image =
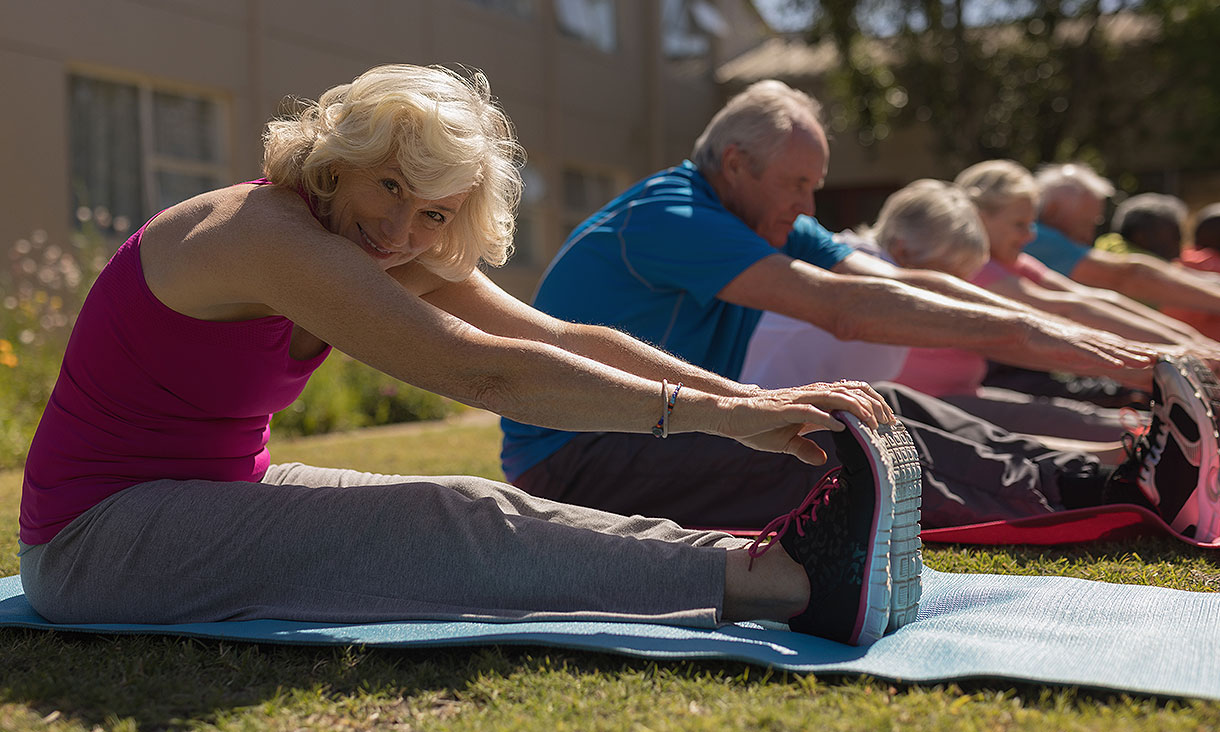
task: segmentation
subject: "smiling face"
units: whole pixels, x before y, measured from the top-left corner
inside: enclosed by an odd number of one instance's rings
[[[1001,263],[1011,264],[1034,237],[1033,225],[1035,218],[1035,209],[1033,201],[1025,197],[1018,197],[1012,199],[1005,205],[993,211],[979,210],[980,217],[987,235],[991,257]]]
[[[338,171],[338,178],[327,221],[328,230],[357,244],[385,269],[410,262],[434,246],[469,194],[465,192],[435,200],[423,199],[411,193],[407,181],[397,166],[389,163],[370,170],[346,168]]]
[[[774,247],[781,248],[786,242],[797,216],[801,214],[812,216],[815,212],[814,193],[821,188],[827,172],[829,154],[825,134],[817,124],[798,123],[760,172],[754,172],[755,162],[746,151],[731,145],[724,153],[720,175],[723,189],[718,191],[726,208],[744,221],[756,233]]]

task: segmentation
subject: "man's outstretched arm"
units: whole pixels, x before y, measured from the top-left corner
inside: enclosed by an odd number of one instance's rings
[[[1059,295],[1069,303],[1080,303],[1084,306],[1103,312],[1105,317],[1118,319],[1126,324],[1128,328],[1156,331],[1157,336],[1153,337],[1125,331],[1103,321],[1093,322],[1086,320],[1075,310],[1064,312],[1032,303],[1035,307],[1059,314],[1087,325],[1138,340],[1160,343],[1169,343],[1213,351],[1218,350],[1218,345],[1191,326],[1130,298],[1114,290],[1090,287],[1070,279],[1052,270],[1043,273],[1041,283],[1031,286],[1051,296]]]
[[[1093,249],[1072,270],[1071,279],[1084,285],[1116,291],[1130,298],[1163,306],[1171,306],[1220,314],[1220,279],[1208,273],[1198,272],[1142,254],[1117,254]]]
[[[883,277],[834,274],[778,253],[760,260],[736,277],[718,293],[721,299],[756,309],[769,310],[812,323],[843,340],[857,340],[920,347],[947,347],[971,350],[998,361],[1025,367],[1111,377],[1133,386],[1148,387],[1157,348],[1148,344],[1128,342],[1108,333],[1073,324],[1022,306],[1014,308],[961,300]]]
[[[894,280],[965,302],[1017,311],[1028,310],[1025,305],[940,271],[899,267],[875,256],[857,251],[849,255],[833,267],[833,272],[843,275],[857,275],[881,277]]]
[[[1078,324],[1116,334],[1128,339],[1152,343],[1162,343],[1204,350],[1215,356],[1215,346],[1192,328],[1114,291],[1087,287],[1050,270],[1044,276],[1051,282],[1041,286],[1013,277],[997,282],[991,290],[978,287],[951,275],[936,271],[898,267],[871,255],[855,252],[832,269],[839,274],[871,275],[890,278],[960,300],[1019,311],[1032,309],[1036,314],[1049,313]]]

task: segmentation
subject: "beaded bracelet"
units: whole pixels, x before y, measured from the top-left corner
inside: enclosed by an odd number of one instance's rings
[[[654,436],[660,438],[667,438],[669,430],[668,425],[668,418],[674,408],[679,393],[684,383],[679,381],[671,395],[668,392],[669,383],[663,378],[661,382],[662,390],[662,395],[664,404],[662,416],[651,430]]]
[[[683,382],[679,382],[667,401],[666,408],[666,417],[664,421],[662,438],[667,438],[669,432],[668,419],[669,415],[671,415],[676,404],[679,392],[683,386]]]

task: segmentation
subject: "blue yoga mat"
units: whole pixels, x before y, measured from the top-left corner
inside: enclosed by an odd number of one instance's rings
[[[711,659],[741,661],[785,670],[823,674],[865,674],[893,681],[936,682],[981,678],[1059,684],[1158,695],[1220,699],[1220,593],[1199,593],[1144,586],[1120,585],[1066,578],[941,573],[925,568],[923,600],[917,620],[868,648],[857,648],[791,632],[776,624],[739,623],[712,630],[634,623],[590,622],[416,622],[339,625],[270,620],[169,625],[94,624],[62,625],[46,622],[26,603],[18,577],[0,578],[0,626],[121,634],[153,634],[312,646],[357,644],[373,647],[418,647],[505,644],[549,646],[660,659]]]

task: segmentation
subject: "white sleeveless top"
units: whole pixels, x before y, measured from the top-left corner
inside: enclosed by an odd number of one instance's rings
[[[842,341],[828,332],[809,323],[772,312],[765,312],[751,337],[739,381],[767,388],[776,388],[847,379],[871,382],[892,380],[899,375],[907,356],[909,348],[858,341]],[[882,251],[871,237],[863,237],[850,231],[834,234],[836,239],[863,253],[879,257],[893,264],[888,254]]]

